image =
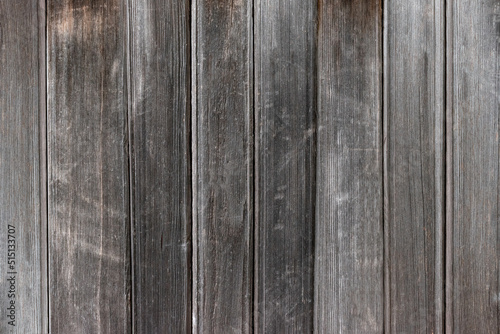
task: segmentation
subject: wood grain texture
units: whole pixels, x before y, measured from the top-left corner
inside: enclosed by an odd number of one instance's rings
[[[314,223],[316,127],[315,121],[316,107],[315,59],[316,55],[316,1],[256,0],[255,5],[255,96],[256,118],[256,201],[257,205],[256,228],[257,237],[256,254],[256,310],[255,331],[259,333],[311,333],[313,326],[313,307]]]
[[[50,333],[131,333],[130,287],[130,241],[128,165],[126,60],[126,10],[124,1],[86,0],[77,1],[65,0],[58,1],[52,0],[48,3],[48,164],[49,190],[49,249]]]
[[[40,116],[45,96],[41,94],[39,73],[43,71],[44,63],[39,62],[39,47],[44,44],[43,35],[38,35],[39,20],[44,20],[43,14],[39,16],[38,1],[26,0],[14,2],[6,1],[0,3],[0,190],[0,251],[1,255],[0,270],[0,333],[38,333],[47,332],[46,323],[47,312],[46,303],[46,272],[42,271],[45,266],[44,233],[42,211],[43,196],[40,185],[41,161],[39,152],[40,146]],[[15,301],[15,318],[8,318],[12,313],[7,308],[11,306],[10,301]],[[9,282],[10,276],[15,276],[15,281]],[[9,325],[12,320],[14,325]]]
[[[133,206],[135,241],[134,253],[135,265],[135,333],[186,333],[191,331],[191,238],[190,119],[190,40],[189,1],[132,0],[130,4],[131,49],[132,145],[133,169]]]
[[[448,333],[497,333],[499,326],[499,259],[500,253],[498,219],[499,199],[498,195],[499,179],[499,151],[500,147],[498,138],[500,86],[499,82],[500,48],[500,3],[496,1],[468,1],[462,2],[450,1],[448,5],[448,106],[448,118],[450,147],[448,151],[450,165],[448,203],[449,224],[447,237],[448,245],[447,320],[446,327]]]
[[[317,179],[315,289],[314,328],[317,333],[383,333],[383,267],[382,184],[381,61],[381,2],[360,0],[352,1],[337,0],[333,1],[320,0],[318,16],[318,151]]]
[[[253,119],[251,85],[251,30],[252,2],[247,0],[231,1],[197,0],[196,5],[196,111],[193,115],[194,126],[196,185],[194,212],[196,219],[196,228],[197,243],[195,283],[196,288],[195,333],[249,333],[252,325],[251,304],[253,261],[252,257],[253,201]]]
[[[384,135],[386,149],[385,228],[388,236],[385,255],[388,266],[389,291],[387,291],[386,309],[388,314],[387,333],[443,333],[443,285],[444,255],[443,251],[444,183],[444,139],[444,5],[444,1],[385,1],[387,24],[385,34],[386,47],[384,62],[386,67],[384,84],[386,92],[384,119],[387,125]]]

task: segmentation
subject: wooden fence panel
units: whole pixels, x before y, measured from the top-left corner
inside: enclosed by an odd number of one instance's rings
[[[133,304],[135,308],[134,320],[136,333],[184,333],[191,331],[191,215],[190,104],[191,77],[190,58],[190,10],[189,1],[131,0],[130,5],[130,47],[131,53],[130,74],[132,166],[132,191],[134,239],[133,256],[135,291]]]
[[[386,333],[443,333],[443,309],[444,249],[443,245],[444,209],[444,50],[444,1],[386,1],[386,18],[384,62],[385,66],[384,81],[386,95],[384,101],[385,145],[385,229],[386,233],[385,258],[387,271],[386,310]]]
[[[0,2],[0,253],[5,254],[0,267],[0,333],[276,333],[282,332],[355,333],[487,333],[498,332],[500,299],[498,200],[500,156],[499,127],[500,83],[500,5],[499,1],[307,0],[23,0]],[[11,300],[16,304],[16,327],[9,323]],[[9,262],[15,250],[15,265]]]
[[[39,128],[44,122],[44,83],[42,78],[45,65],[44,60],[44,12],[38,8],[40,2],[34,0],[6,1],[0,3],[0,219],[1,223],[0,232],[0,274],[0,333],[38,333],[47,332],[46,246],[44,181],[43,130]]]
[[[316,147],[316,77],[315,73],[316,21],[316,1],[258,0],[255,4],[255,76],[256,142],[256,269],[255,296],[256,302],[255,331],[260,333],[311,332],[313,327],[313,312],[314,218]]]
[[[315,261],[315,331],[322,333],[379,333],[383,332],[384,282],[383,264],[384,260],[382,177],[382,125],[381,8],[380,1],[368,1],[320,0],[318,11],[318,155],[317,178]]]
[[[499,155],[499,109],[500,87],[499,83],[500,45],[500,4],[496,1],[449,1],[447,15],[448,28],[447,37],[448,44],[447,71],[448,170],[447,243],[447,317],[446,329],[448,333],[498,333],[499,296],[499,259],[500,253],[498,219]]]
[[[130,279],[130,243],[127,118],[126,55],[126,2],[122,0],[85,0],[81,1],[61,0],[49,0],[48,5],[48,161],[49,193],[48,198],[50,318],[50,333],[129,333],[131,325]]]
[[[252,321],[253,242],[253,125],[254,121],[252,101],[252,50],[251,35],[252,1],[227,1],[197,0],[194,17],[196,28],[194,37],[196,50],[195,109],[193,115],[194,203],[195,273],[195,333],[219,333],[224,332],[251,333]]]

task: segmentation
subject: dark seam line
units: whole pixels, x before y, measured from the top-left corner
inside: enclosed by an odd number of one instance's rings
[[[252,259],[253,265],[253,269],[251,287],[251,317],[250,331],[254,333],[258,332],[258,317],[258,296],[257,292],[258,286],[258,259],[259,255],[258,248],[258,206],[257,202],[259,198],[258,195],[258,176],[257,155],[258,155],[257,148],[258,134],[257,136],[258,127],[256,99],[256,90],[257,86],[256,81],[256,72],[255,68],[256,52],[255,38],[256,34],[255,27],[255,21],[256,1],[254,0],[251,4],[252,8],[251,15],[251,31],[249,35],[252,39],[251,44],[252,48],[251,57],[251,78],[252,82],[251,87],[251,94],[253,129],[252,166],[253,188],[252,206],[253,208],[253,227],[249,230],[253,231],[252,243],[253,249],[253,255]]]
[[[311,332],[315,333],[315,307],[316,279],[315,275],[316,267],[316,236],[317,220],[316,209],[318,200],[317,177],[319,162],[318,158],[319,144],[319,86],[319,76],[318,72],[319,66],[319,41],[321,6],[321,0],[317,0],[315,10],[312,14],[314,20],[315,28],[313,31],[314,36],[313,37],[314,40],[312,60],[312,81],[313,85],[312,90],[312,103],[313,109],[312,116],[312,123],[314,127],[314,132],[312,140],[312,149],[311,163],[313,164],[311,173],[312,175],[312,184],[310,188],[314,192],[311,195],[312,204],[311,213],[312,220],[311,221],[311,243],[312,247],[311,252],[312,257],[311,262],[311,267],[312,265],[310,276],[312,286],[310,291],[311,295],[311,310],[310,314]]]
[[[190,104],[191,108],[190,119],[191,120],[190,127],[190,139],[191,159],[190,163],[191,167],[191,238],[192,241],[191,246],[192,251],[190,267],[191,271],[191,332],[194,334],[195,330],[199,331],[198,302],[198,293],[197,289],[198,281],[198,256],[199,252],[198,247],[198,217],[196,208],[197,188],[196,184],[198,176],[197,165],[197,133],[197,124],[196,120],[197,112],[197,86],[198,82],[197,69],[197,43],[197,0],[192,0],[189,7],[190,23],[190,37],[189,44],[191,45],[190,56],[190,75],[191,79],[190,86]],[[196,318],[196,322],[192,321]]]
[[[47,16],[47,0],[39,0],[38,5],[38,33],[39,57],[38,61],[39,67],[39,75],[38,82],[40,83],[39,90],[39,144],[39,157],[43,159],[39,165],[39,173],[42,178],[39,182],[45,188],[39,189],[41,199],[40,207],[45,210],[43,218],[40,213],[41,223],[44,224],[42,231],[46,234],[42,236],[45,240],[45,252],[43,262],[45,262],[45,273],[40,273],[45,276],[45,282],[46,286],[41,288],[46,290],[46,300],[41,299],[45,305],[46,311],[42,313],[42,317],[47,317],[42,323],[42,331],[46,329],[50,333],[50,299],[49,279],[50,275],[49,266],[49,235],[48,228],[49,223],[48,204],[49,200],[48,193],[48,123],[47,95],[48,93],[47,86],[48,79],[47,70],[48,53],[47,42],[48,31]],[[43,328],[45,323],[48,328]]]
[[[443,47],[441,56],[443,63],[442,75],[443,95],[443,106],[440,112],[442,113],[443,117],[440,125],[443,130],[442,138],[443,142],[441,145],[443,151],[441,156],[442,162],[442,167],[441,174],[443,178],[443,182],[441,188],[443,198],[441,199],[442,211],[442,218],[440,230],[441,236],[441,250],[443,259],[442,260],[442,268],[437,268],[441,271],[442,279],[441,286],[442,290],[440,298],[441,310],[440,320],[441,324],[440,333],[446,333],[446,287],[447,275],[446,271],[447,261],[446,251],[447,237],[446,231],[447,221],[447,182],[448,178],[447,167],[448,162],[447,159],[448,152],[447,147],[448,143],[447,132],[447,63],[447,0],[443,0],[442,6],[441,4],[443,20]]]
[[[193,328],[192,324],[193,298],[193,253],[193,216],[192,212],[193,208],[193,197],[194,193],[192,188],[193,180],[193,173],[192,162],[193,158],[192,142],[193,138],[192,129],[192,113],[193,109],[191,104],[192,98],[192,72],[193,68],[192,61],[192,38],[193,34],[192,27],[192,13],[191,8],[192,2],[189,0],[184,3],[184,13],[186,16],[187,41],[186,58],[187,58],[186,65],[188,67],[186,73],[186,107],[187,113],[185,118],[186,122],[184,128],[186,132],[185,137],[185,142],[188,159],[186,163],[187,175],[185,183],[187,194],[184,195],[189,203],[184,209],[186,220],[185,233],[189,234],[187,240],[189,245],[186,256],[187,276],[186,300],[185,319],[187,332],[192,332]]]
[[[452,231],[453,205],[453,140],[453,112],[449,110],[452,105],[451,101],[447,101],[453,96],[448,90],[453,88],[453,73],[447,67],[451,65],[449,45],[453,45],[452,36],[449,36],[451,30],[452,18],[449,14],[452,14],[452,2],[445,1],[445,12],[444,16],[445,20],[444,34],[445,38],[445,92],[445,126],[446,130],[445,145],[446,149],[445,190],[445,213],[446,217],[445,224],[445,271],[445,286],[444,307],[445,333],[453,330],[453,307],[449,289],[452,289],[453,269],[452,257],[451,250],[453,240]]]
[[[380,33],[381,45],[381,89],[382,94],[381,99],[381,121],[382,129],[381,133],[382,137],[382,188],[382,208],[381,212],[383,245],[382,249],[383,257],[383,275],[382,273],[383,281],[382,285],[383,305],[382,313],[383,315],[383,333],[390,334],[390,291],[389,287],[390,283],[389,270],[389,232],[387,220],[389,219],[386,210],[389,210],[389,200],[385,198],[389,193],[388,189],[387,170],[387,165],[389,158],[389,153],[387,140],[389,129],[389,118],[386,109],[388,105],[387,97],[388,75],[386,68],[388,61],[384,58],[387,56],[386,52],[388,49],[386,32],[387,1],[381,1],[381,8],[380,19],[382,28]]]
[[[126,71],[127,93],[127,112],[126,116],[127,120],[128,143],[128,179],[129,185],[128,190],[129,218],[130,250],[129,254],[130,258],[130,275],[131,307],[130,312],[131,330],[132,334],[135,334],[135,313],[137,308],[135,294],[135,256],[134,237],[134,202],[133,204],[134,197],[133,172],[134,174],[133,157],[133,135],[132,131],[133,127],[132,122],[132,78],[131,73],[132,69],[131,64],[131,23],[130,25],[131,16],[130,12],[132,4],[132,0],[125,1],[126,31],[126,41],[125,45],[126,53]]]

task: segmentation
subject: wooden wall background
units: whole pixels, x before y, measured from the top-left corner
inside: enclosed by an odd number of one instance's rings
[[[500,1],[492,0],[38,0],[0,1],[0,254],[0,333],[455,333],[500,333],[500,233],[499,229],[500,141]],[[9,297],[11,270],[7,262],[12,226],[15,239],[15,298]],[[9,304],[15,300],[15,326],[9,325]]]

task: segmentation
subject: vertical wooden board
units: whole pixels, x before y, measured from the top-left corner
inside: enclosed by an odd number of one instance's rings
[[[253,204],[253,118],[251,92],[252,81],[251,74],[251,30],[252,2],[247,0],[229,1],[197,0],[196,5],[196,111],[193,118],[195,131],[194,136],[196,187],[194,209],[196,220],[196,290],[195,331],[201,333],[249,333],[251,328],[251,287],[253,267],[252,250]]]
[[[191,220],[190,137],[190,66],[189,1],[132,0],[130,9],[131,37],[131,68],[133,180],[133,209],[135,233],[134,257],[135,261],[135,327],[137,333],[186,333],[191,331],[191,250]]]
[[[50,333],[131,333],[130,290],[130,236],[128,184],[126,69],[126,13],[124,1],[84,0],[79,1],[63,0],[50,0],[48,4],[48,160],[49,194],[49,243]]]
[[[443,183],[444,149],[443,145],[444,117],[444,1],[386,1],[386,47],[384,55],[386,100],[384,101],[386,130],[383,137],[386,142],[386,187],[384,191],[386,202],[385,229],[388,237],[386,247],[386,261],[388,268],[389,289],[387,293],[386,307],[388,323],[386,333],[442,333],[443,329],[443,227],[444,193]]]
[[[314,327],[318,333],[381,333],[383,329],[383,290],[382,168],[381,77],[381,3],[377,1],[320,0],[318,11],[318,160],[317,170],[315,290]]]
[[[450,130],[450,176],[448,211],[450,215],[447,238],[449,244],[447,257],[449,258],[447,296],[447,333],[498,333],[499,297],[499,259],[500,253],[498,229],[499,145],[498,135],[500,86],[499,82],[500,48],[500,2],[492,0],[487,1],[448,1],[448,97],[448,121],[451,125]]]
[[[313,307],[314,223],[316,126],[315,121],[316,106],[315,75],[317,1],[257,0],[255,6],[255,94],[256,118],[256,203],[258,209],[256,213],[257,238],[256,255],[256,331],[260,333],[299,333],[313,332]]]
[[[41,160],[40,155],[40,118],[43,105],[44,93],[39,90],[40,79],[39,73],[44,64],[39,58],[39,52],[45,40],[39,40],[39,19],[44,20],[43,15],[38,15],[38,1],[32,0],[0,2],[0,201],[1,238],[0,243],[1,260],[0,265],[0,333],[38,333],[47,332],[45,318],[47,314],[45,295],[46,272],[43,272],[46,249],[42,248],[45,236],[43,224],[45,220],[41,215],[43,196],[40,185]]]

